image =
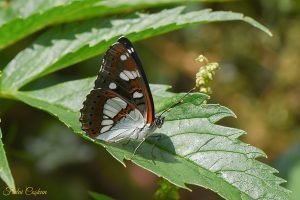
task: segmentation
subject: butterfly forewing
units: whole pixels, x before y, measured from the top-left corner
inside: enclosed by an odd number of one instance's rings
[[[132,126],[141,127],[147,124],[151,124],[154,118],[154,113],[152,96],[149,88],[147,80],[139,59],[132,45],[128,39],[121,37],[117,43],[113,44],[105,54],[99,74],[95,82],[95,86],[86,99],[84,106],[81,110],[81,116],[82,128],[90,137],[98,137],[100,134],[109,133],[109,135],[115,135],[114,137],[119,138],[124,133],[119,130],[112,133],[110,132],[116,128],[127,130],[127,133],[134,133],[134,129],[123,128],[127,126],[124,122]],[[126,115],[129,119],[125,120]]]
[[[121,37],[118,42],[112,45],[106,53],[103,60],[102,66],[97,79],[95,83],[95,88],[106,88],[115,91],[129,101],[134,103],[141,112],[147,119],[148,122],[151,123],[154,117],[153,102],[152,97],[145,74],[138,56],[129,40],[123,37]]]

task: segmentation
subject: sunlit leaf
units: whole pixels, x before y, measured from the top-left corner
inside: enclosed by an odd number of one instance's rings
[[[160,140],[150,137],[146,141],[140,148],[132,161],[139,166],[146,169],[180,187],[188,189],[187,184],[191,184],[200,186],[211,189],[226,199],[289,199],[289,191],[279,186],[284,180],[275,176],[276,170],[256,160],[257,157],[266,156],[262,151],[238,140],[238,137],[245,133],[241,130],[217,125],[214,123],[222,118],[235,115],[228,109],[219,105],[203,104],[203,101],[207,99],[206,95],[198,93],[190,95],[184,99],[184,103],[176,107],[166,114],[166,121],[162,128],[155,130],[156,135],[162,135]],[[93,86],[94,78],[63,83],[52,87],[40,90],[28,92],[17,92],[16,97],[20,100],[28,104],[48,112],[57,117],[77,134],[86,139],[101,145],[105,144],[90,139],[81,131],[78,119],[80,114],[78,112],[86,95]],[[182,97],[183,94],[177,94],[165,91],[169,86],[155,85],[151,85],[156,108],[156,112],[162,111]],[[107,149],[117,160],[125,165],[124,160],[131,158],[136,144],[134,142],[126,145],[105,145]]]
[[[0,50],[22,38],[30,34],[47,26],[58,23],[80,20],[97,16],[99,17],[131,11],[138,9],[146,8],[169,4],[183,3],[196,1],[200,2],[201,0],[192,0],[187,1],[181,0],[106,0],[45,0],[44,1],[28,0],[24,1],[20,0],[13,1],[7,1],[6,3],[0,4]],[[217,1],[226,1],[224,0],[202,0],[210,2]]]
[[[19,53],[6,67],[3,72],[2,85],[2,90],[16,90],[33,80],[45,75],[104,52],[120,35],[126,35],[133,41],[139,40],[178,29],[191,25],[225,21],[238,20],[246,22],[270,34],[270,32],[263,26],[249,17],[244,17],[241,13],[236,13],[219,11],[213,12],[206,10],[183,13],[184,7],[179,7],[171,9],[165,10],[154,14],[139,14],[120,19],[113,19],[101,20],[97,19],[85,21],[78,23],[73,23],[52,28],[35,41],[33,45]]]

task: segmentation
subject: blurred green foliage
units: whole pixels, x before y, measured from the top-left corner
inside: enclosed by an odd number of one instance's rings
[[[249,133],[242,138],[245,142],[257,146],[265,151],[270,158],[264,161],[285,173],[281,176],[288,179],[287,187],[293,190],[299,188],[299,156],[292,156],[290,164],[278,165],[288,157],[288,150],[299,144],[300,120],[300,100],[299,67],[298,62],[300,42],[299,12],[300,6],[299,1],[285,0],[273,2],[260,0],[246,0],[222,3],[195,3],[187,5],[189,9],[212,8],[216,10],[230,10],[243,13],[269,26],[273,34],[272,38],[242,24],[233,23],[221,24],[211,24],[199,27],[191,27],[136,43],[138,48],[150,81],[154,83],[163,83],[175,86],[174,91],[185,91],[193,86],[194,76],[198,69],[198,65],[192,61],[201,53],[211,59],[219,62],[222,68],[212,86],[213,94],[211,102],[216,102],[226,105],[236,113],[238,120],[226,119],[221,122],[225,125],[242,128]],[[156,178],[151,174],[128,163],[128,169],[115,165],[115,161],[102,150],[90,143],[82,141],[53,118],[42,112],[15,101],[0,99],[0,115],[4,134],[3,139],[14,176],[18,177],[16,181],[19,187],[33,186],[52,191],[49,195],[49,199],[84,199],[88,190],[107,194],[118,199],[151,199],[156,187]],[[97,57],[75,64],[72,68],[64,69],[32,83],[25,87],[26,90],[41,88],[61,82],[96,75],[101,59]],[[21,40],[0,52],[0,70],[4,67],[17,53],[27,47],[39,34],[44,33],[47,29]],[[193,193],[185,191],[180,191],[182,199],[196,199],[200,197],[204,199],[220,199],[213,192],[199,188],[193,187]],[[295,192],[294,199],[300,199],[299,193]],[[146,9],[150,12],[159,8]],[[161,73],[156,72],[159,67]],[[1,181],[1,188],[5,187]],[[5,1],[3,5],[11,1]]]
[[[175,200],[179,200],[180,198],[178,190],[178,187],[175,186],[164,179],[160,179],[158,185],[159,183],[159,187],[158,189],[155,193],[154,198],[156,200],[162,200],[166,199]]]

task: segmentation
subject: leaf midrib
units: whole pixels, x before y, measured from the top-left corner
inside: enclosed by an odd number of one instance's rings
[[[49,104],[49,102],[41,100],[42,99],[36,98],[27,94],[25,93],[27,92],[23,92],[17,91],[15,97],[14,95],[15,99],[19,99],[21,101],[25,103],[21,98],[17,98],[20,96],[18,95],[22,96],[26,96],[28,98],[32,99],[36,101],[42,102],[48,104]],[[53,102],[54,103],[50,105],[57,106],[58,108],[65,109],[67,111],[74,113],[74,114],[78,112],[71,109],[61,105],[57,104],[56,104]]]

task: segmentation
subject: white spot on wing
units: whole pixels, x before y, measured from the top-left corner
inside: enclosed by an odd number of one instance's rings
[[[103,113],[111,118],[115,117],[117,113],[115,113],[109,110],[104,109]]]
[[[123,109],[127,107],[127,103],[118,97],[115,97],[110,100],[112,100],[117,103],[117,104],[121,106],[122,109],[123,107]]]
[[[118,97],[113,97],[115,98],[108,99],[105,104],[104,107],[103,113],[104,115],[104,119],[112,118],[116,116],[121,110],[127,107],[127,103]]]
[[[117,114],[121,109],[118,107],[116,108],[106,103],[105,102],[104,109],[112,112]]]
[[[131,118],[131,120],[136,121],[137,121],[138,116],[136,114],[134,109],[133,111],[132,111],[128,114],[125,116]]]
[[[100,133],[103,133],[109,130],[112,126],[113,125],[108,125],[110,126],[105,126],[101,129]]]
[[[112,89],[112,90],[117,88],[117,85],[113,82],[109,84],[109,88]]]
[[[129,71],[127,70],[122,71],[126,74],[129,79],[134,79],[134,75]]]
[[[120,56],[121,61],[122,60],[123,61],[127,60],[127,56],[123,54]]]
[[[126,81],[129,81],[129,79],[122,71],[120,74],[120,78]]]
[[[137,73],[134,71],[131,72],[133,75],[135,79],[137,77]]]
[[[137,77],[141,77],[139,71],[137,70],[136,69]]]
[[[113,124],[113,120],[103,120],[101,124],[102,125],[109,125]]]
[[[143,94],[139,92],[138,93],[137,91],[133,93],[133,98],[139,98],[143,97]]]
[[[110,99],[108,100],[107,100],[106,104],[110,105],[112,107],[116,108],[117,110],[121,110],[122,108],[123,107],[111,99]]]

